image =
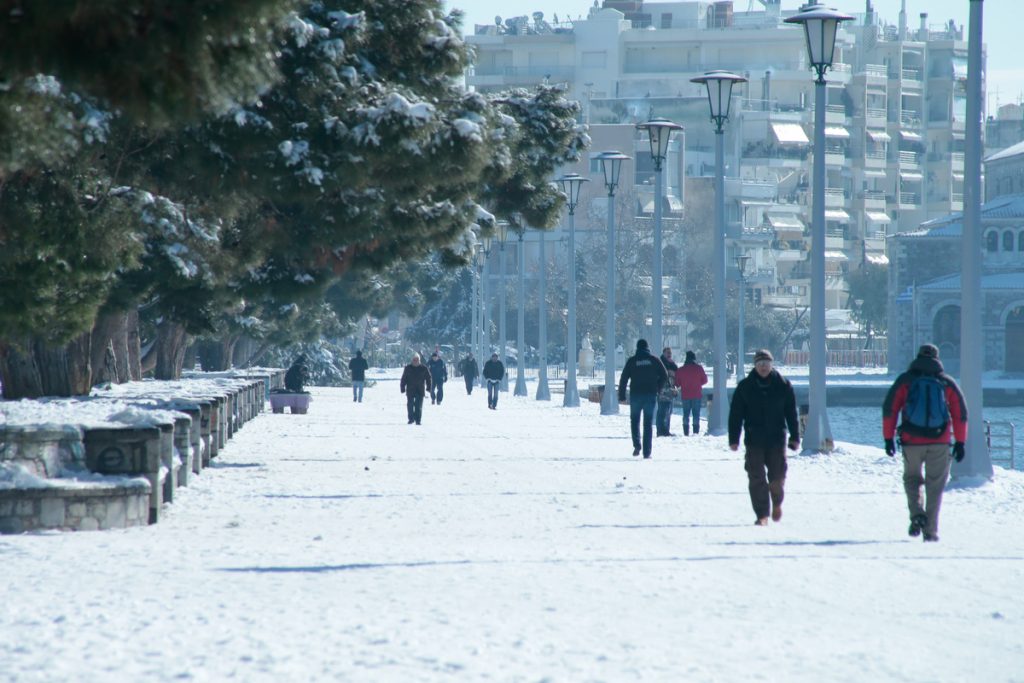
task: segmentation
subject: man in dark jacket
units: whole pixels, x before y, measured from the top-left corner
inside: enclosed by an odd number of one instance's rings
[[[438,351],[434,351],[427,366],[431,376],[431,382],[430,393],[432,400],[432,404],[441,404],[443,397],[443,385],[447,380],[447,366],[444,360],[440,356]]]
[[[430,373],[426,366],[421,363],[420,355],[416,352],[413,356],[409,365],[405,366],[400,382],[400,392],[406,394],[407,398],[408,424],[416,423],[421,425],[423,399],[431,386],[431,378]]]
[[[787,463],[785,454],[787,428],[789,433],[788,448],[795,451],[799,444],[799,427],[797,416],[795,394],[791,383],[772,368],[773,358],[768,350],[760,350],[755,353],[753,370],[736,387],[730,407],[729,420],[729,442],[731,450],[738,451],[741,430],[745,430],[745,466],[748,476],[750,499],[757,518],[755,524],[767,527],[769,515],[776,522],[781,519]]]
[[[639,455],[642,447],[644,459],[650,458],[652,450],[652,427],[658,392],[668,381],[668,374],[660,359],[650,354],[647,340],[641,339],[637,342],[635,354],[627,360],[620,376],[618,391],[619,402],[625,402],[627,383],[629,383],[630,423],[631,435],[634,448],[633,456]],[[641,413],[643,418],[643,437],[641,443],[640,430]]]
[[[467,395],[471,395],[475,380],[479,373],[479,368],[476,360],[470,351],[460,364],[460,370],[465,380]]]
[[[908,533],[916,538],[923,531],[923,541],[938,541],[938,519],[943,491],[948,478],[951,454],[959,463],[965,455],[964,446],[967,436],[968,412],[962,392],[956,382],[946,374],[940,361],[938,348],[930,343],[921,346],[916,357],[907,370],[898,377],[886,395],[883,405],[883,435],[886,452],[890,457],[895,456],[896,446],[894,439],[899,421],[900,444],[903,450],[904,472],[903,476],[911,522]],[[918,417],[909,415],[915,403],[925,400],[928,383],[933,383],[944,400],[941,419],[945,424],[931,429],[914,424]],[[926,503],[922,505],[921,486],[925,487]],[[950,451],[950,433],[956,442]],[[937,406],[942,404],[936,396],[932,396]]]
[[[290,392],[299,393],[304,393],[304,384],[308,381],[309,375],[309,371],[305,354],[299,354],[286,373],[284,379],[285,389]]]
[[[673,362],[671,347],[665,347],[660,358],[663,365],[668,373],[668,380],[659,393],[657,402],[656,429],[657,436],[673,436],[670,431],[670,425],[674,401],[678,391],[675,386],[674,377],[678,366]]]
[[[365,373],[368,368],[368,363],[362,355],[361,350],[357,350],[355,356],[350,361],[348,365],[351,375],[353,391],[353,401],[362,402],[363,390],[365,382]]]
[[[496,410],[497,405],[500,383],[505,374],[504,364],[500,361],[497,353],[492,353],[491,358],[484,364],[483,373],[483,377],[487,380],[488,400],[488,408]]]

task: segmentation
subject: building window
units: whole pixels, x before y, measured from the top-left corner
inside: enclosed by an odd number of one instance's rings
[[[997,252],[998,248],[998,232],[991,230],[986,235],[986,250],[991,253]]]
[[[1018,232],[1017,241],[1017,246],[1019,252],[1024,252],[1024,231]]]
[[[1003,233],[1003,251],[1010,252],[1014,252],[1014,235],[1012,231],[1008,230]]]

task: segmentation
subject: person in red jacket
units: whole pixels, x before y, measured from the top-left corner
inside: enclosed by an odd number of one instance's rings
[[[968,416],[966,403],[958,384],[944,372],[937,347],[931,344],[922,345],[907,371],[898,376],[884,399],[882,427],[886,453],[891,457],[896,453],[895,435],[899,423],[899,441],[903,451],[904,467],[904,484],[911,521],[908,533],[915,538],[923,532],[923,541],[938,541],[938,520],[943,491],[948,479],[951,455],[959,462],[964,458]],[[921,425],[917,423],[929,422],[928,413],[935,415],[936,411],[928,406],[938,406],[942,413],[935,425]],[[942,394],[928,397],[928,386],[937,384],[935,391]],[[926,502],[922,503],[921,488],[923,484]],[[951,431],[955,443],[950,451]]]
[[[702,387],[707,384],[708,378],[704,368],[697,362],[695,353],[691,351],[686,351],[684,364],[675,371],[675,383],[680,391],[680,398],[683,409],[683,425],[684,435],[690,435],[690,417],[692,413],[693,434],[698,434],[700,417],[702,393]]]

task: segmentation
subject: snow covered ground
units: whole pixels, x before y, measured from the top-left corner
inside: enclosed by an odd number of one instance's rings
[[[52,533],[0,537],[4,587],[0,593],[0,681],[736,681],[1024,681],[1024,473],[1000,470],[987,487],[947,491],[937,545],[909,538],[899,464],[877,448],[846,445],[832,456],[791,457],[784,519],[766,528],[754,527],[741,458],[716,436],[658,438],[651,461],[632,458],[625,415],[601,417],[596,403],[564,410],[560,394],[547,403],[503,394],[497,411],[487,411],[485,392],[466,397],[460,378],[449,382],[443,406],[425,405],[423,426],[408,426],[398,384],[389,376],[355,404],[348,389],[315,389],[309,415],[264,415],[245,427],[191,487],[181,490],[159,525],[113,532]]]

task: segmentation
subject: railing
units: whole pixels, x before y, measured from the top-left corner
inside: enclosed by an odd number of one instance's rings
[[[903,80],[910,81],[921,81],[922,71],[915,69],[903,69],[901,73]]]
[[[826,105],[826,112],[833,113],[837,113],[845,115],[846,111],[846,107],[843,105],[836,105]]]
[[[917,166],[919,162],[918,154],[914,152],[904,151],[900,151],[898,155],[900,164]]]
[[[1007,464],[1009,469],[1015,469],[1015,425],[1011,422],[992,422],[985,420],[985,437],[990,459],[993,464]]]
[[[899,192],[899,203],[903,205],[916,205],[920,204],[920,193]]]
[[[964,153],[958,153],[954,152],[950,154],[950,159],[953,164],[958,164],[962,166],[964,163],[965,157]]]
[[[958,202],[962,203],[964,197],[963,193],[952,193],[951,196],[951,201],[954,202]]]
[[[919,126],[921,122],[920,113],[916,111],[904,110],[900,116],[900,121],[903,126]]]
[[[549,66],[529,66],[523,67],[501,66],[482,67],[478,64],[475,70],[475,76],[501,76],[514,79],[537,78],[548,77],[562,79],[572,78],[575,71],[574,67],[553,65]]]
[[[883,160],[887,157],[884,151],[867,151],[863,154],[866,158],[875,159],[879,159]]]
[[[867,117],[874,118],[886,118],[887,114],[885,109],[883,109],[868,107],[865,111]]]
[[[873,76],[887,78],[888,74],[887,68],[883,65],[873,64],[867,64],[864,69],[864,73],[869,76]]]
[[[837,188],[825,188],[824,194],[828,198],[836,198],[845,199],[845,193],[843,189]]]
[[[863,193],[863,198],[866,200],[875,200],[885,202],[885,192],[883,191],[865,190]]]

